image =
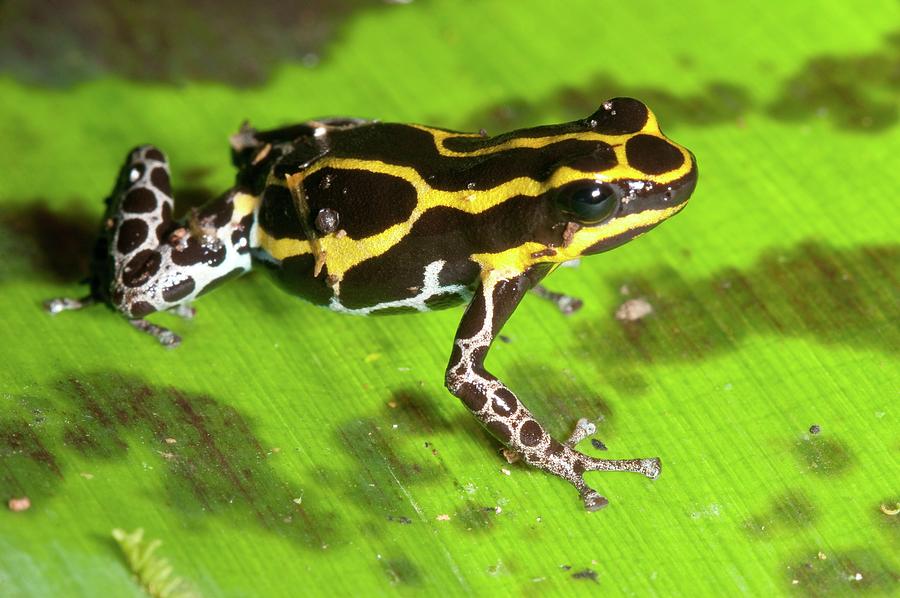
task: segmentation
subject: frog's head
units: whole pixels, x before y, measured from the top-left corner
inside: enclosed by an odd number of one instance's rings
[[[612,249],[644,233],[682,209],[691,195],[697,180],[697,164],[690,151],[666,138],[660,130],[655,117],[643,103],[629,98],[616,98],[606,102],[590,117],[579,122],[581,138],[595,140],[598,145],[594,152],[557,165],[551,192],[563,234],[562,246],[557,259],[569,259]]]

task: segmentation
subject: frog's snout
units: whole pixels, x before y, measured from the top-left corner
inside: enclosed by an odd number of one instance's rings
[[[664,202],[670,205],[678,205],[687,202],[696,187],[698,176],[698,172],[696,159],[692,153],[688,152],[690,156],[691,164],[690,170],[682,177],[668,186],[664,194]]]

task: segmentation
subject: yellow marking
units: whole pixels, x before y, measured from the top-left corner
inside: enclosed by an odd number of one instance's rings
[[[261,201],[259,197],[244,193],[236,193],[233,199],[234,209],[232,220],[239,220],[255,211]]]
[[[357,170],[394,176],[409,182],[415,189],[417,204],[406,221],[395,224],[380,232],[362,239],[352,239],[345,235],[330,234],[316,239],[316,254],[325,254],[328,274],[337,282],[354,266],[385,253],[408,235],[417,221],[430,209],[448,207],[470,214],[482,213],[516,196],[536,197],[571,182],[588,180],[605,181],[632,179],[664,186],[688,174],[692,166],[691,157],[687,150],[663,137],[659,131],[655,117],[650,113],[645,127],[637,133],[615,136],[603,135],[592,132],[580,132],[544,137],[515,137],[502,144],[469,152],[454,152],[443,147],[443,140],[449,137],[477,137],[477,134],[461,134],[415,125],[410,125],[433,135],[438,152],[445,156],[466,156],[492,154],[517,147],[540,148],[567,138],[602,141],[612,146],[619,164],[606,171],[591,173],[564,167],[559,167],[547,181],[538,181],[529,177],[517,177],[490,189],[449,191],[434,189],[415,168],[373,160],[324,157],[300,172],[287,176],[284,183],[272,180],[271,184],[286,184],[289,189],[300,189],[305,178],[325,168]],[[651,210],[615,219],[603,226],[581,228],[567,248],[556,248],[556,255],[532,258],[531,254],[547,248],[539,243],[526,243],[501,253],[473,256],[486,270],[499,269],[519,272],[536,263],[565,261],[579,257],[584,250],[597,242],[632,229],[661,221],[681,209],[684,205],[664,210]],[[649,175],[628,165],[624,147],[628,139],[639,133],[652,134],[667,140],[682,153],[684,159],[680,168],[658,175]],[[279,261],[291,256],[313,253],[310,241],[290,238],[276,240],[259,228],[260,246]]]
[[[555,247],[556,255],[532,257],[532,255],[546,249],[545,245],[534,242],[528,242],[501,252],[472,255],[472,260],[480,265],[483,272],[496,271],[501,278],[508,278],[523,272],[535,264],[549,262],[560,263],[581,257],[588,248],[599,242],[636,229],[657,224],[681,210],[685,203],[661,210],[648,210],[614,219],[604,225],[594,227],[586,226],[576,232],[571,243],[566,247]]]
[[[536,137],[515,137],[503,143],[474,150],[464,151],[451,150],[445,146],[445,140],[459,138],[483,138],[477,134],[456,133],[437,129],[433,129],[419,125],[409,125],[412,127],[426,132],[433,136],[437,150],[442,156],[451,157],[464,157],[488,155],[518,148],[540,149],[559,142],[572,139],[603,142],[611,145],[623,143],[634,134],[613,136],[584,131]]]
[[[558,142],[573,139],[585,141],[597,141],[606,143],[610,145],[624,145],[627,140],[638,134],[647,134],[662,138],[682,151],[686,155],[685,149],[673,142],[661,134],[655,115],[648,108],[648,118],[643,128],[637,132],[619,135],[613,135],[603,134],[592,131],[578,131],[567,133],[534,137],[522,136],[516,136],[503,143],[469,151],[457,151],[449,149],[445,146],[445,141],[449,138],[461,138],[484,139],[479,133],[462,133],[433,128],[421,125],[408,125],[414,128],[424,131],[431,135],[434,139],[437,151],[443,156],[452,157],[463,157],[493,154],[516,148],[542,148]],[[525,129],[521,133],[529,130]]]

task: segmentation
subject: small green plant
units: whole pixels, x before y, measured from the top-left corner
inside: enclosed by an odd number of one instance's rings
[[[154,554],[162,543],[159,539],[144,542],[144,530],[139,528],[129,534],[120,528],[112,529],[112,534],[125,556],[130,569],[143,589],[151,596],[155,598],[199,598],[200,594],[189,583],[179,576],[173,576],[173,568],[167,559]]]

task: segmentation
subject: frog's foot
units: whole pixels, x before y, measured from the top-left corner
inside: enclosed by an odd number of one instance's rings
[[[629,459],[619,460],[608,460],[598,459],[573,451],[574,457],[570,463],[569,471],[572,476],[562,475],[567,479],[577,488],[584,503],[585,507],[588,511],[596,511],[608,505],[608,500],[595,490],[586,485],[582,477],[584,471],[621,471],[639,473],[652,480],[657,478],[661,471],[661,464],[658,458]]]
[[[129,319],[129,323],[136,329],[151,335],[162,345],[167,348],[175,348],[179,346],[181,342],[181,337],[168,329],[149,322],[143,319]]]
[[[579,310],[583,305],[583,301],[579,298],[552,291],[541,285],[536,285],[532,290],[536,295],[553,303],[562,314],[566,315],[570,315]]]
[[[46,300],[43,304],[44,310],[53,315],[66,311],[70,311],[79,310],[94,304],[97,300],[91,296],[87,296],[81,299],[75,299],[63,297]]]

